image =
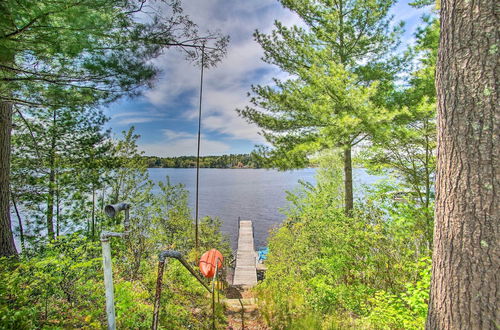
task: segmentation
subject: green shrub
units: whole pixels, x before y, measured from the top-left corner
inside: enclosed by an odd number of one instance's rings
[[[312,328],[337,329],[421,328],[426,316],[429,279],[428,259],[418,260],[429,254],[425,233],[427,223],[415,216],[418,206],[408,203],[396,204],[379,191],[368,194],[363,205],[358,204],[353,215],[348,218],[335,197],[339,187],[320,183],[316,186],[293,196],[293,206],[286,221],[270,235],[266,277],[257,287],[261,311],[267,323],[277,329]]]
[[[397,329],[424,329],[428,305],[431,268],[430,258],[423,258],[417,265],[420,270],[418,282],[406,284],[406,290],[398,294],[390,294],[384,291],[377,292],[373,298],[369,300],[366,308],[369,313],[363,322],[376,328]]]
[[[106,319],[101,250],[100,244],[83,235],[76,234],[61,236],[49,244],[22,256],[19,260],[0,259],[0,318],[0,328],[11,329],[55,328],[105,328],[107,323]],[[137,209],[138,214],[146,214],[148,210],[160,212],[162,207],[169,208],[168,218],[161,218],[157,212],[152,214],[149,222],[138,222],[137,218],[132,219],[132,234],[125,240],[112,238],[113,273],[117,327],[125,329],[142,329],[151,327],[157,271],[157,255],[163,249],[178,248],[187,256],[192,255],[194,244],[192,237],[193,229],[185,196],[181,192],[182,186],[163,186],[164,194],[156,197],[143,209]],[[176,260],[169,260],[166,266],[160,315],[160,325],[176,328],[209,328],[211,324],[211,300],[206,291],[188,271]],[[220,220],[207,217],[202,220],[200,226],[202,248],[218,248],[229,258],[229,244],[220,232]],[[225,319],[222,309],[217,307],[217,324],[225,324]],[[173,234],[162,239],[158,239],[165,230],[172,230]],[[155,226],[163,222],[163,227]]]
[[[80,289],[83,284],[93,283],[101,265],[100,249],[97,243],[89,241],[84,237],[77,234],[64,236],[51,243],[37,256],[29,259],[11,260],[1,259],[2,278],[5,279],[0,286],[0,327],[11,328],[30,328],[44,326],[83,326],[86,322],[78,313],[79,307],[88,302],[88,291]],[[102,319],[103,313],[95,313],[97,319]]]

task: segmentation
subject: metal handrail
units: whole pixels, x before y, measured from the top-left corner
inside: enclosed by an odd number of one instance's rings
[[[216,283],[218,272],[219,271],[218,266],[219,258],[217,257],[215,261],[215,271],[214,276],[212,282],[212,328],[214,329],[216,328],[215,319],[215,293],[217,289],[218,297],[218,303],[219,301],[219,290],[220,289],[216,288]]]
[[[158,275],[157,279],[154,306],[153,319],[151,328],[154,330],[158,328],[159,317],[160,301],[162,289],[162,285],[165,262],[167,258],[171,258],[179,260],[184,267],[199,281],[208,292],[212,294],[212,308],[213,318],[212,325],[215,330],[215,290],[216,292],[215,282],[218,270],[218,262],[219,258],[216,259],[216,271],[213,279],[212,288],[209,287],[196,271],[192,268],[179,251],[171,250],[166,250],[159,253]]]
[[[184,267],[202,284],[211,294],[212,292],[210,288],[201,277],[191,266],[183,257],[181,253],[179,251],[171,250],[164,250],[166,251],[162,251],[159,255],[159,261],[161,262],[165,262],[166,258],[171,258],[179,260]]]

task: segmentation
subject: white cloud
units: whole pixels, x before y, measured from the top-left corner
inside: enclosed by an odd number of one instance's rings
[[[254,144],[265,143],[264,139],[258,134],[259,128],[248,123],[236,113],[235,109],[249,105],[247,94],[252,84],[269,84],[272,77],[287,78],[285,74],[275,67],[261,61],[263,53],[260,45],[253,40],[252,34],[255,29],[265,33],[272,32],[274,20],[278,20],[287,26],[303,24],[300,18],[295,14],[281,7],[277,0],[205,0],[203,1],[187,1],[183,3],[185,14],[189,15],[198,25],[201,33],[206,30],[218,30],[231,36],[231,40],[226,58],[216,67],[205,71],[203,103],[202,132],[209,133],[221,133],[232,139],[244,139]],[[175,106],[176,101],[188,106],[182,113],[183,120],[198,121],[198,111],[200,72],[199,68],[185,61],[184,56],[180,51],[172,49],[154,61],[163,72],[155,88],[145,93],[146,100],[158,108],[167,108]],[[163,129],[161,133],[165,139],[162,143],[143,145],[144,149],[153,154],[188,154],[196,152],[196,134]],[[129,112],[112,117],[120,123],[151,122],[160,118],[158,113],[149,111],[145,113]],[[415,10],[408,7],[407,1],[403,1],[393,8],[397,19],[412,20],[421,15],[422,10]],[[230,148],[227,144],[213,140],[208,140],[204,135],[201,148],[205,154],[221,152]]]
[[[139,149],[145,152],[146,155],[166,157],[188,155],[196,155],[197,151],[197,134],[183,131],[176,131],[169,129],[162,129],[163,138],[159,142],[142,144],[139,145]],[[228,152],[231,147],[226,143],[209,139],[206,135],[201,134],[200,152],[202,156],[211,155],[220,155]]]
[[[112,118],[115,119],[126,117],[142,116],[146,112],[142,111],[133,111],[129,112],[121,112],[114,114],[113,114]]]
[[[111,118],[112,123],[119,125],[127,125],[153,122],[165,116],[161,113],[153,109],[146,109],[143,111],[136,111],[120,112],[112,115]]]
[[[245,107],[248,103],[247,93],[250,89],[251,84],[267,83],[271,77],[281,74],[276,68],[261,61],[263,53],[261,47],[253,40],[252,35],[255,29],[265,32],[271,32],[275,18],[288,25],[300,23],[296,15],[282,8],[275,0],[237,1],[230,2],[217,0],[207,0],[199,2],[184,2],[185,11],[200,27],[201,32],[207,28],[220,28],[221,32],[231,35],[231,41],[226,58],[215,68],[205,71],[202,111],[203,115],[202,126],[203,131],[223,133],[235,139],[246,139],[254,143],[264,143],[263,138],[258,134],[259,128],[249,124],[236,113],[235,109]],[[163,69],[163,77],[156,87],[146,93],[147,100],[156,105],[167,105],[187,91],[191,92],[188,100],[182,100],[191,106],[185,111],[184,118],[195,121],[198,117],[199,87],[200,69],[183,60],[183,55],[179,52],[172,50],[155,62]],[[266,70],[270,71],[268,75],[261,74]]]
[[[129,125],[133,124],[144,123],[152,122],[157,119],[156,118],[148,117],[133,117],[129,118],[125,118],[118,121],[117,120],[117,124],[122,125]]]
[[[183,138],[194,138],[195,136],[195,134],[187,132],[177,131],[176,131],[169,129],[163,129],[162,132],[164,136],[165,136],[167,140],[175,140]]]

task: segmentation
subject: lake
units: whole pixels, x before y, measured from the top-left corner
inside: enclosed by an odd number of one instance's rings
[[[205,216],[218,217],[222,220],[222,231],[230,236],[232,248],[236,248],[236,238],[238,227],[238,218],[252,220],[254,225],[254,232],[256,248],[266,245],[268,234],[270,229],[280,224],[285,218],[284,214],[279,210],[287,207],[286,191],[292,191],[299,186],[299,179],[314,184],[316,169],[310,168],[300,170],[281,172],[276,170],[256,169],[210,169],[202,168],[200,172],[199,213],[200,218]],[[164,181],[167,175],[173,184],[182,183],[189,192],[189,203],[194,217],[194,212],[196,180],[196,169],[172,168],[151,168],[149,172],[150,178],[155,182]],[[358,188],[363,184],[372,184],[380,178],[367,174],[365,169],[353,169],[354,185]]]

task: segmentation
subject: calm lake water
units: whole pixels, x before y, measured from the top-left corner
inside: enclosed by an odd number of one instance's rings
[[[314,184],[316,169],[309,168],[301,170],[281,172],[275,170],[257,169],[200,169],[199,218],[205,216],[219,217],[222,222],[222,231],[230,236],[232,247],[236,248],[236,238],[238,227],[238,218],[253,220],[254,227],[255,244],[257,248],[265,245],[270,229],[280,224],[285,218],[284,214],[279,210],[287,207],[286,191],[292,191],[299,186],[299,179]],[[150,177],[154,182],[164,181],[168,175],[172,184],[182,183],[189,192],[189,205],[194,213],[196,178],[196,169],[153,168],[149,170]],[[376,182],[379,178],[375,176],[368,175],[364,169],[355,169],[353,174],[355,187]]]

